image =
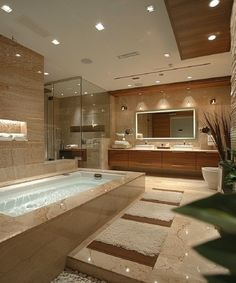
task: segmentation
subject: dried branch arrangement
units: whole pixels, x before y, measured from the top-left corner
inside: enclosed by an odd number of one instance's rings
[[[227,151],[231,150],[231,134],[230,136],[231,128],[231,119],[229,111],[222,108],[218,109],[217,109],[212,113],[206,112],[208,113],[204,113],[204,122],[206,126],[210,129],[210,133],[213,137],[216,148],[217,147],[221,160],[223,161],[227,160]]]

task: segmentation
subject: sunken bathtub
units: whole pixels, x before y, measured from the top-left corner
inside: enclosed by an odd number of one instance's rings
[[[131,172],[107,171],[87,169],[29,181],[0,188],[0,282],[33,282],[48,283],[64,269],[66,257],[73,249],[143,193],[145,189],[144,174]]]

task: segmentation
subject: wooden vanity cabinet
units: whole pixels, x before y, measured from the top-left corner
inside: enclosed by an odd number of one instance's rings
[[[156,169],[160,169],[162,166],[162,153],[157,151],[137,150],[130,151],[132,150],[129,151],[129,167],[134,168],[141,168]]]
[[[199,171],[200,171],[202,167],[217,167],[220,160],[218,152],[197,152],[196,155],[196,170]]]
[[[201,152],[195,151],[191,152],[187,151],[171,151],[139,150],[114,150],[110,149],[108,154],[109,162],[110,167],[128,168],[131,170],[136,168],[136,169],[144,171],[159,169],[166,170],[173,170],[185,172],[192,172],[201,173],[201,167],[217,167],[219,162],[219,156],[217,152]]]
[[[176,169],[188,171],[195,171],[196,166],[195,165],[195,152],[187,152],[183,151],[173,152],[174,151],[166,152],[168,151],[164,152],[163,150],[162,155],[162,168],[169,169]]]
[[[129,151],[127,150],[109,150],[108,153],[108,165],[111,167],[121,167],[128,168],[129,166]]]

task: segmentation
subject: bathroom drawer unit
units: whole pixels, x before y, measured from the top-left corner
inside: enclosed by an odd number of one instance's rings
[[[165,151],[167,152],[162,152],[162,168],[169,169],[181,170],[190,171],[195,171],[196,166],[195,165],[195,152],[179,151],[174,152],[172,151],[169,152]]]
[[[129,164],[129,151],[127,150],[109,150],[108,153],[108,163],[110,167],[123,167],[128,168]]]
[[[156,169],[160,169],[162,166],[162,152],[145,150],[135,150],[131,151],[130,149],[129,154],[129,167],[134,168],[141,168]]]
[[[197,172],[198,170],[200,171],[202,167],[218,167],[219,162],[220,160],[218,152],[196,152],[196,168]]]
[[[167,172],[168,170],[172,171],[181,172],[187,172],[196,174],[200,175],[202,167],[217,167],[219,162],[219,154],[215,151],[182,151],[162,150],[164,151],[156,150],[117,150],[111,149],[108,153],[108,160],[110,168],[114,167],[125,168],[131,170],[135,169],[145,171],[161,170]]]

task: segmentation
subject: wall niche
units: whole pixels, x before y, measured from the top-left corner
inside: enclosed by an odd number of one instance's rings
[[[27,123],[23,121],[17,121],[4,119],[0,119],[0,141],[27,141]]]

